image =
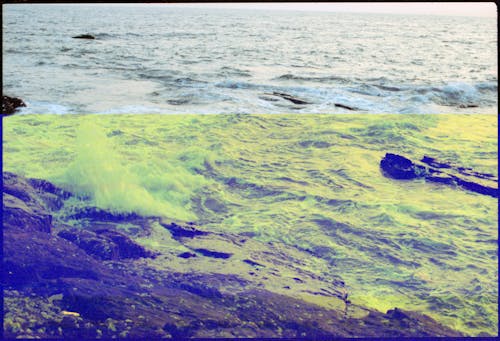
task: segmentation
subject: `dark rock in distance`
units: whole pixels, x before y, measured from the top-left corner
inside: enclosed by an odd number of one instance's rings
[[[306,104],[310,104],[311,103],[288,94],[274,91],[276,92],[271,93],[267,93],[264,95],[268,95],[277,96],[289,101],[295,104],[302,105]]]
[[[352,107],[344,104],[338,103],[334,103],[335,107],[339,107],[345,109],[353,111],[354,110],[359,110],[358,108]]]
[[[78,39],[88,39],[92,40],[96,38],[95,37],[89,34],[83,34],[81,35],[74,36],[71,38]]]
[[[26,107],[26,104],[21,99],[13,97],[11,97],[3,95],[2,98],[2,113],[7,115],[12,114],[20,107]]]

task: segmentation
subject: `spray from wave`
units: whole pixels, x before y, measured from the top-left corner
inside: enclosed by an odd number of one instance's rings
[[[199,176],[191,174],[185,169],[169,174],[168,168],[162,172],[155,168],[150,169],[150,174],[140,174],[144,167],[129,163],[125,164],[112,140],[105,133],[103,128],[89,119],[83,122],[77,133],[76,146],[77,156],[62,177],[62,181],[69,189],[82,198],[90,198],[96,206],[114,212],[133,212],[144,215],[166,216],[178,219],[187,220],[195,218],[189,208],[190,194],[198,188],[202,182]],[[184,176],[193,180],[191,188],[179,184],[179,176]]]

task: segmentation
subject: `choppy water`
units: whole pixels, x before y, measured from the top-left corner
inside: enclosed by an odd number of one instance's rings
[[[133,7],[46,5],[3,5],[3,93],[24,98],[28,105],[22,112],[31,113],[285,113],[350,112],[338,105],[349,106],[360,112],[379,113],[416,113],[497,112],[497,36],[495,19],[454,17],[298,12],[192,9],[141,6]],[[295,96],[310,104],[298,105],[271,93],[280,92]],[[89,41],[70,38],[83,33],[94,34],[98,39]]]
[[[402,181],[389,179],[380,174],[379,163],[386,152],[396,152],[415,160],[427,155],[461,166],[498,176],[498,121],[495,115],[53,115],[15,115],[4,119],[3,157],[5,170],[30,177],[44,178],[64,187],[106,209],[164,216],[176,221],[191,220],[212,231],[239,233],[267,242],[281,241],[291,248],[310,252],[311,273],[337,275],[344,279],[351,301],[383,311],[396,307],[424,312],[451,327],[475,336],[482,332],[498,335],[498,199],[452,187],[418,180]]]

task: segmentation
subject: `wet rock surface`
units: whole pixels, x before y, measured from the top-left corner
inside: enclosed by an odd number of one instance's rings
[[[475,172],[471,169],[452,165],[447,163],[438,161],[431,157],[425,156],[419,161],[413,161],[405,157],[396,154],[386,153],[385,157],[381,160],[380,165],[384,175],[388,177],[400,180],[407,180],[421,178],[425,179],[426,181],[461,187],[469,191],[498,198],[498,180],[491,174]]]
[[[74,228],[70,230],[63,230],[58,233],[58,236],[67,240],[76,245],[92,257],[103,260],[135,259],[145,257],[153,257],[154,253],[137,244],[124,234],[108,229],[98,230],[95,232],[87,230]]]
[[[86,212],[99,212],[95,215],[86,214],[68,223],[66,216],[57,214],[47,197],[56,194],[65,206],[64,198],[71,195],[48,183],[4,173],[4,181],[8,190],[4,196],[4,210],[12,212],[4,218],[4,250],[3,271],[5,295],[5,337],[72,338],[120,338],[249,337],[321,338],[350,337],[462,336],[458,332],[437,323],[429,317],[412,312],[394,309],[386,314],[353,304],[348,300],[344,282],[339,277],[325,278],[307,271],[307,254],[276,243],[267,244],[239,235],[209,233],[192,223],[164,223],[163,219],[135,216],[130,220],[117,220],[115,212],[106,214],[91,207]],[[138,229],[149,224],[150,239],[142,237],[136,240],[127,233],[131,230],[119,224],[124,221]],[[318,296],[339,305],[328,308],[300,299],[309,292],[309,297]],[[273,286],[287,287],[287,296],[274,291]],[[22,211],[21,218],[13,219],[12,210]],[[186,248],[192,251],[178,252]]]
[[[207,235],[208,232],[200,230],[195,227],[194,223],[188,223],[184,225],[181,225],[174,222],[167,223],[162,220],[161,219],[160,224],[161,225],[168,230],[169,230],[174,238],[192,238],[196,236]]]
[[[2,98],[2,114],[6,114],[7,115],[12,114],[20,107],[26,107],[26,105],[22,99],[7,96],[3,95]]]

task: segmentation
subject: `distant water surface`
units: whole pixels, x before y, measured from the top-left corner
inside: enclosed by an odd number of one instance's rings
[[[348,107],[360,112],[377,113],[424,113],[497,112],[497,35],[495,18],[481,18],[363,14],[176,8],[164,6],[27,5],[3,5],[3,93],[23,98],[27,103],[26,113],[321,113],[351,112]],[[87,33],[96,36],[96,40],[71,39],[76,35]],[[308,104],[296,104],[276,92],[300,99]]]

